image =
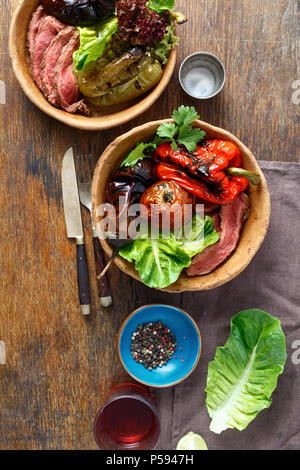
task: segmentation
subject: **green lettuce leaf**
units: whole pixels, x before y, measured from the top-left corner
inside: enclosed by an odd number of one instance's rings
[[[262,310],[250,309],[241,312],[232,318],[230,336],[224,347],[218,347],[213,361],[209,365],[206,391],[207,395],[206,404],[211,420],[210,430],[218,434],[229,428],[235,428],[242,431],[255,418],[260,411],[270,406],[272,401],[270,398],[277,385],[278,376],[283,372],[286,359],[286,346],[285,337],[280,325],[280,321]]]
[[[80,35],[80,47],[73,55],[75,66],[78,71],[83,71],[89,64],[94,62],[103,55],[106,45],[117,30],[118,26],[117,19],[115,16],[110,19],[89,27],[78,27]]]
[[[166,32],[161,42],[154,44],[156,45],[152,48],[150,50],[153,56],[158,59],[161,64],[166,65],[168,61],[169,55],[173,47],[178,44],[178,38],[175,34],[175,25],[171,25],[167,27]]]
[[[183,269],[189,267],[194,256],[202,251],[208,246],[218,241],[219,236],[215,230],[213,222],[210,217],[206,217],[204,222],[198,215],[193,215],[193,229],[195,229],[195,233],[187,234],[187,238],[181,238],[179,233],[171,233],[170,239],[164,239],[162,235],[159,239],[150,239],[146,235],[121,248],[119,254],[125,259],[130,262],[135,261],[135,267],[138,272],[143,283],[150,287],[157,288],[164,288],[177,281]]]
[[[135,261],[135,267],[138,272],[143,283],[150,287],[161,288],[167,287],[178,279],[182,270],[190,265],[191,261],[190,257],[175,240],[153,239],[137,239],[131,244],[120,249],[120,255],[130,262]]]
[[[175,7],[175,0],[149,0],[147,3],[147,7],[157,12],[158,13],[162,13],[169,10],[173,10]]]
[[[183,241],[183,248],[186,253],[192,258],[197,254],[201,252],[207,247],[219,241],[219,236],[218,232],[214,229],[214,223],[211,217],[206,216],[204,220],[198,215],[194,215],[191,229],[190,233],[185,233],[186,237]]]

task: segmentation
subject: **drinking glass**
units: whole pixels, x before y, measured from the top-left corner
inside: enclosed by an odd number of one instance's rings
[[[160,427],[158,413],[148,390],[141,386],[136,384],[125,383],[116,386],[111,389],[105,397],[101,408],[96,417],[94,425],[94,435],[96,443],[101,450],[151,450],[155,448],[159,439]]]

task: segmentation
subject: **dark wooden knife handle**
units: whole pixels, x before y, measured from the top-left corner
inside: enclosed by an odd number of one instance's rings
[[[89,277],[85,244],[77,244],[77,265],[78,287],[81,310],[81,314],[88,315],[90,312],[90,288]]]
[[[105,260],[103,252],[98,237],[93,237],[93,241],[95,257],[96,272],[97,278],[98,291],[100,300],[100,304],[105,307],[111,305],[112,301],[111,291],[108,276],[106,273],[101,279],[98,279],[99,274],[102,272],[105,267]]]

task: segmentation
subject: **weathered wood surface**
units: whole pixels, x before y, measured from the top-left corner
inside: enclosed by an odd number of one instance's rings
[[[178,29],[181,37],[176,71],[168,88],[160,99],[144,116],[120,128],[100,133],[75,131],[49,118],[32,105],[20,89],[13,74],[7,49],[9,22],[17,0],[2,0],[1,5],[0,41],[1,47],[0,80],[6,84],[6,105],[0,103],[0,144],[1,278],[0,339],[6,343],[7,365],[0,365],[0,449],[95,449],[92,431],[93,420],[105,392],[114,384],[127,379],[117,358],[116,345],[117,332],[123,320],[135,307],[148,302],[167,302],[185,307],[183,295],[174,296],[152,291],[112,268],[110,274],[114,297],[113,308],[100,310],[95,279],[90,222],[87,214],[83,211],[92,289],[93,313],[88,319],[80,317],[76,282],[75,245],[67,239],[63,214],[60,175],[62,157],[69,146],[75,145],[80,152],[92,152],[96,160],[111,140],[132,127],[150,120],[169,117],[173,109],[182,103],[196,105],[202,119],[231,131],[249,146],[258,159],[296,161],[298,107],[292,102],[293,82],[297,80],[297,0],[178,0],[177,7],[189,16],[189,22]],[[179,88],[177,68],[185,56],[199,50],[209,50],[224,60],[227,71],[227,81],[223,94],[211,101],[202,103],[188,98]]]

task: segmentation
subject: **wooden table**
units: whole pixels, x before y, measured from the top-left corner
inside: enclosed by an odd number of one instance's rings
[[[100,309],[96,292],[89,216],[83,210],[84,226],[89,248],[88,253],[92,290],[93,312],[89,318],[82,318],[79,312],[75,260],[75,245],[67,239],[63,213],[60,175],[62,158],[67,148],[75,144],[81,152],[92,152],[96,160],[111,140],[133,127],[146,121],[169,117],[174,108],[182,104],[195,105],[202,119],[232,131],[251,149],[259,160],[296,161],[296,127],[299,107],[292,102],[293,84],[297,79],[296,16],[297,0],[178,0],[177,7],[189,16],[189,22],[179,28],[180,42],[176,71],[168,88],[154,106],[138,119],[120,128],[102,132],[82,132],[65,126],[43,114],[23,94],[13,74],[7,49],[9,22],[17,0],[4,0],[2,4],[0,33],[1,55],[0,80],[6,84],[6,105],[0,104],[0,141],[1,265],[1,296],[0,339],[6,344],[6,365],[0,365],[0,449],[95,449],[92,431],[92,423],[104,393],[114,384],[128,379],[119,362],[116,350],[116,336],[122,322],[133,309],[147,302],[163,302],[184,306],[184,295],[174,296],[151,290],[127,277],[114,267],[109,271],[114,295],[114,306],[106,310]],[[189,99],[178,86],[178,67],[186,55],[199,50],[207,50],[219,56],[226,64],[227,82],[223,93],[213,100],[205,102]]]

